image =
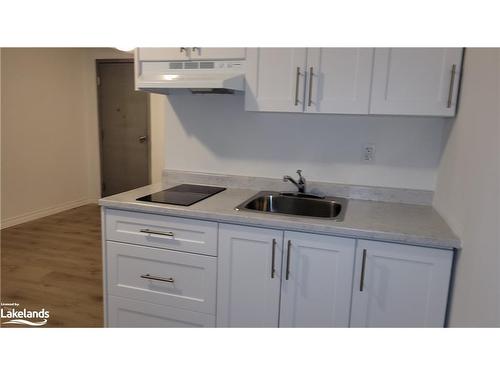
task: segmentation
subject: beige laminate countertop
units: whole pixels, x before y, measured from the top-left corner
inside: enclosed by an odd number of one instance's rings
[[[322,219],[255,212],[238,211],[234,208],[258,192],[257,190],[228,188],[224,191],[190,206],[182,206],[136,201],[137,198],[171,187],[172,185],[158,183],[104,198],[100,199],[99,204],[107,208],[127,210],[205,220],[279,229],[290,230],[399,243],[445,249],[460,248],[460,241],[441,217],[431,206],[349,199],[344,221],[338,222],[327,219]]]

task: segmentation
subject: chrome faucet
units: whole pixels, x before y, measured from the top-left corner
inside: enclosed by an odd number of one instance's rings
[[[299,180],[297,181],[290,176],[289,175],[285,175],[283,178],[283,180],[284,182],[289,181],[295,185],[300,193],[305,193],[306,189],[306,180],[302,175],[302,170],[298,169],[300,170],[297,170],[297,174],[299,175]]]

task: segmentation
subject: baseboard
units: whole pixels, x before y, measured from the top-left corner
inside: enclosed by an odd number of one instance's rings
[[[79,200],[73,201],[37,210],[10,218],[5,219],[1,221],[1,229],[3,229],[37,219],[54,214],[70,209],[78,207],[84,205],[88,204],[97,203],[97,199],[83,199]]]

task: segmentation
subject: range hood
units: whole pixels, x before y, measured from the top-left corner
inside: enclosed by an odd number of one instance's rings
[[[243,91],[245,83],[244,78],[244,61],[173,61],[169,62],[157,61],[139,61],[136,65],[136,89],[138,90],[164,94],[172,94],[188,90],[193,93],[233,93],[236,91]]]

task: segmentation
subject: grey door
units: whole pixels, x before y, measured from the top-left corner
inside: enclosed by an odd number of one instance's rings
[[[101,163],[102,197],[107,196],[136,188],[150,183],[149,152],[149,94],[142,92],[134,91],[134,63],[126,60],[118,62],[97,61],[99,112],[99,118],[101,137]]]

